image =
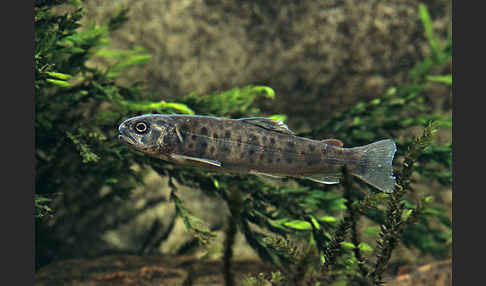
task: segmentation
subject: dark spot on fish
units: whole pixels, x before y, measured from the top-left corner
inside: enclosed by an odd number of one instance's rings
[[[188,146],[189,149],[193,149],[194,147],[194,143],[190,143]]]
[[[240,147],[244,144],[242,142],[242,138],[243,137],[239,136],[236,142],[237,142],[237,146]]]
[[[281,158],[279,157],[277,157],[276,161],[279,162],[281,161]]]
[[[202,135],[208,135],[208,129],[206,127],[202,127],[200,131]]]
[[[199,145],[201,149],[206,149],[207,147],[207,142],[201,142]]]
[[[225,130],[225,138],[228,138],[228,140],[231,136],[231,132],[227,130],[226,132]]]
[[[213,146],[211,146],[210,151],[211,154],[214,154],[215,150],[215,147]]]
[[[195,141],[197,139],[197,135],[193,135],[192,134],[191,139]]]
[[[208,142],[207,142],[206,138],[202,137],[199,137],[198,141],[196,143],[196,154],[199,156],[203,156],[205,153],[208,146]]]
[[[248,152],[248,153],[251,157],[255,152],[255,150],[254,149],[250,149]]]
[[[284,152],[284,157],[285,161],[289,164],[293,162],[295,159],[295,155],[294,153],[290,153],[286,152],[285,154]]]
[[[229,147],[228,148],[227,144],[223,144],[220,149],[223,154],[229,154],[231,151]]]
[[[321,160],[320,156],[316,156],[315,154],[308,154],[310,155],[306,156],[306,164],[309,166],[311,166],[319,164]]]
[[[267,140],[267,138],[268,137],[264,136],[263,135],[262,140],[265,144]]]
[[[250,134],[248,139],[248,143],[250,144],[257,145],[259,144],[258,139],[258,137],[256,135],[252,134]]]
[[[311,144],[309,144],[308,147],[309,151],[313,152],[314,150],[315,152],[315,145]]]
[[[275,144],[275,138],[271,137],[273,138],[270,138],[270,140],[271,144]]]
[[[289,142],[286,144],[288,148],[285,149],[282,154],[286,162],[289,164],[295,161],[297,156],[297,154],[295,150],[295,144],[292,143],[294,142]]]

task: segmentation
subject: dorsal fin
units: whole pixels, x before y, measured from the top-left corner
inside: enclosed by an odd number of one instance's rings
[[[292,135],[295,133],[294,132],[290,130],[286,124],[280,120],[261,117],[254,117],[250,118],[242,118],[238,120],[240,120],[250,124],[252,124],[263,128],[269,130],[286,134]]]
[[[322,140],[321,142],[326,144],[335,146],[339,147],[343,147],[343,143],[340,140],[336,139],[324,139],[326,140]]]

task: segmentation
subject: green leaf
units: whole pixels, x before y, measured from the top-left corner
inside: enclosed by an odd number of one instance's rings
[[[105,181],[107,184],[115,184],[119,181],[115,178],[110,178]]]
[[[61,80],[53,79],[46,79],[46,81],[58,86],[63,87],[71,87],[71,84],[69,82]]]
[[[53,77],[63,80],[67,80],[72,78],[72,76],[68,74],[66,74],[55,72],[44,72],[48,75],[52,77]]]
[[[432,49],[433,54],[436,58],[439,54],[440,50],[439,51],[439,46],[437,41],[435,38],[433,29],[432,25],[432,21],[426,5],[425,5],[421,3],[419,5],[419,11],[420,17],[424,26],[426,37],[427,38]]]
[[[325,256],[322,252],[320,255],[320,259],[321,265],[324,265],[326,261]]]
[[[412,214],[413,210],[414,209],[409,209],[405,211],[402,216],[402,220],[405,221],[406,221],[411,214]]]
[[[428,196],[424,198],[424,202],[427,203],[431,203],[434,199],[434,197],[432,196]]]
[[[155,111],[159,113],[169,113],[190,114],[194,114],[194,111],[192,110],[184,104],[172,102],[164,102],[166,101],[154,102],[146,101],[138,102],[124,100],[120,101],[121,106],[122,105],[133,111],[150,112]]]
[[[352,249],[356,248],[355,247],[355,245],[353,243],[344,241],[340,243],[343,248]]]
[[[448,74],[450,75],[431,76],[429,76],[428,75],[427,80],[435,82],[446,83],[444,84],[452,85],[452,74]]]
[[[282,120],[280,121],[285,122],[287,120],[287,116],[282,114],[276,114],[278,115],[273,115],[268,117],[268,118],[273,119]]]
[[[216,189],[219,189],[220,187],[219,181],[215,179],[213,179],[213,183]]]
[[[390,88],[386,91],[386,95],[389,96],[395,95],[397,91],[397,88],[396,87],[392,87]]]
[[[373,248],[371,246],[364,242],[361,242],[358,246],[358,247],[361,251],[368,252],[372,252],[373,250]]]
[[[272,88],[261,86],[250,86],[252,85],[239,88],[234,88],[226,91],[204,95],[199,95],[195,93],[191,93],[188,95],[181,98],[181,102],[196,110],[199,114],[232,117],[240,117],[261,116],[259,108],[254,107],[255,101],[258,97],[264,97],[273,99],[275,94]]]
[[[283,229],[285,229],[286,228],[282,225],[289,220],[285,219],[280,219],[276,220],[268,219],[268,224],[276,228]]]
[[[312,230],[312,227],[310,223],[306,221],[298,220],[294,220],[290,221],[283,223],[283,225],[289,228],[295,229],[298,230]]]
[[[268,97],[273,99],[275,96],[275,92],[272,88],[265,86],[254,86],[253,89],[256,92],[260,92],[264,94],[264,96]]]
[[[315,229],[320,230],[320,225],[318,221],[312,216],[310,216],[311,221],[313,226],[314,226]]]
[[[40,196],[36,196],[35,201],[35,203],[41,203],[50,202],[51,200],[51,199],[46,197]]]
[[[147,62],[151,57],[151,55],[135,55],[137,56],[132,56],[128,58],[117,63],[111,67],[108,73],[108,77],[114,77],[118,76],[121,71],[126,68],[131,66],[143,64]]]
[[[330,223],[335,222],[338,220],[335,217],[331,216],[320,216],[322,217],[318,217],[319,222],[320,221]]]

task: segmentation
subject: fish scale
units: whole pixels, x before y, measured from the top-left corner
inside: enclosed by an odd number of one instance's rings
[[[236,173],[249,173],[272,176],[284,176],[310,179],[322,183],[339,183],[342,167],[346,165],[350,173],[382,191],[389,192],[393,191],[395,180],[393,176],[392,161],[397,147],[392,140],[383,140],[363,146],[351,148],[343,148],[340,140],[330,139],[320,141],[296,136],[282,121],[265,118],[252,118],[230,119],[206,116],[184,115],[162,115],[150,114],[130,118],[121,123],[119,127],[120,134],[119,138],[134,149],[177,164],[200,167],[216,171]]]

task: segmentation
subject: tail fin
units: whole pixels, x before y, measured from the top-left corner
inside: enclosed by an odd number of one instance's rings
[[[353,175],[384,192],[392,193],[395,185],[395,178],[393,175],[392,163],[396,150],[396,146],[393,140],[388,139],[375,142],[364,146],[352,148],[361,153],[363,153],[363,156],[358,168],[354,170]]]

